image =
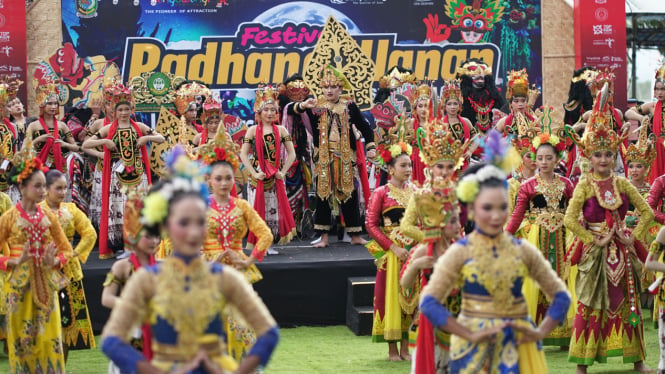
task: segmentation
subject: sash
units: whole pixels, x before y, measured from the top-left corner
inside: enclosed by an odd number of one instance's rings
[[[144,356],[148,359],[148,361],[152,360],[154,354],[153,353],[151,345],[152,339],[150,325],[148,324],[141,325],[142,337],[142,352]],[[135,270],[137,270],[142,267],[137,257],[133,252],[128,259],[133,266]],[[149,265],[153,265],[157,263],[156,262],[154,255],[150,253],[149,260]]]
[[[56,142],[59,138],[58,122],[54,116],[53,121],[53,137],[47,139],[43,145],[41,150],[38,155],[38,157],[42,162],[45,166],[47,161],[49,153],[53,150],[54,165],[56,169],[62,172],[63,168],[64,161],[62,155],[61,144]],[[38,119],[41,125],[46,134],[49,134],[49,129],[44,120],[43,116]]]

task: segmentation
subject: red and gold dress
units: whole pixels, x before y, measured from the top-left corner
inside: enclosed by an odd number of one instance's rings
[[[43,264],[42,260],[48,245],[55,244],[61,264],[65,265],[72,256],[72,248],[61,228],[56,216],[38,206],[36,214],[28,216],[19,203],[0,217],[0,248],[9,246],[9,256],[0,256],[0,270],[7,271],[7,262],[12,258],[19,258],[26,243],[30,243],[31,258],[17,267],[8,272],[4,287],[7,303],[7,343],[9,358],[9,373],[44,373],[65,374],[65,364],[62,346],[62,334],[60,312],[58,305],[57,292],[69,282],[60,270]]]
[[[564,219],[565,226],[575,237],[568,254],[571,264],[579,266],[576,284],[577,301],[568,361],[583,365],[592,365],[594,361],[606,362],[607,357],[617,356],[622,357],[624,362],[637,362],[645,359],[645,346],[643,330],[643,318],[639,301],[641,265],[647,254],[639,240],[646,237],[648,223],[653,219],[653,213],[636,188],[625,178],[613,174],[604,180],[592,174],[581,179],[575,189]],[[605,248],[594,245],[594,236],[605,236],[615,224],[621,230],[625,230],[624,219],[631,203],[640,215],[640,221],[631,232],[636,241],[632,247],[622,244],[616,235]]]
[[[559,277],[566,283],[568,272],[568,268],[565,262],[566,240],[566,230],[563,225],[564,215],[568,202],[572,196],[574,187],[568,179],[554,174],[554,180],[550,182],[545,181],[538,174],[524,182],[520,186],[514,210],[505,230],[512,234],[519,232],[532,244],[539,249]],[[529,310],[529,314],[538,326],[545,317],[550,303],[542,292],[531,282],[525,281],[524,294]],[[543,341],[545,345],[567,346],[570,340],[570,327],[565,319],[562,324],[551,331]]]
[[[404,305],[400,300],[400,292],[408,292],[399,286],[399,274],[404,262],[389,249],[392,243],[408,250],[414,242],[402,234],[399,227],[404,212],[414,191],[414,186],[408,183],[401,188],[389,183],[376,189],[371,196],[366,217],[366,228],[372,240],[366,246],[370,253],[376,258],[377,270],[374,298],[374,319],[372,331],[372,338],[374,342],[393,342],[408,339],[408,330],[411,323],[413,313],[417,305],[417,298],[411,298],[413,305]]]

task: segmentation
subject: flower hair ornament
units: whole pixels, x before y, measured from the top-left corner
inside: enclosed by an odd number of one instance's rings
[[[25,148],[15,154],[11,161],[11,162],[15,169],[16,175],[12,176],[11,179],[14,183],[19,184],[30,177],[35,170],[42,170],[45,174],[48,170],[48,168],[44,167],[42,161],[36,156],[33,148],[31,139],[27,138],[28,143]]]
[[[468,203],[474,201],[480,189],[480,183],[493,178],[506,181],[507,173],[520,164],[521,158],[515,149],[511,146],[509,141],[502,137],[500,133],[493,129],[488,132],[487,137],[479,143],[483,148],[483,161],[488,163],[473,174],[462,177],[457,185],[456,191],[458,198],[461,202]]]
[[[209,165],[217,161],[224,161],[229,163],[236,173],[240,167],[240,162],[237,151],[237,144],[232,141],[224,126],[220,124],[213,140],[200,146],[197,151],[198,155],[197,159],[203,162],[204,164]]]
[[[377,160],[381,166],[386,166],[394,159],[398,157],[403,154],[411,156],[412,152],[412,147],[408,144],[403,142],[399,142],[386,147],[382,143],[377,149]]]
[[[141,213],[140,223],[147,226],[156,226],[162,224],[165,220],[168,214],[169,206],[170,201],[176,193],[189,192],[193,192],[198,193],[207,204],[209,193],[205,179],[205,174],[208,168],[199,161],[194,161],[189,158],[181,145],[177,145],[166,157],[166,166],[169,178],[160,189],[150,192],[144,200],[144,204]]]

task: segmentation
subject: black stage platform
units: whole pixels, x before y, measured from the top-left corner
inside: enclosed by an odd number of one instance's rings
[[[312,248],[309,242],[295,240],[287,246],[274,246],[280,255],[267,255],[262,262],[257,264],[265,279],[253,285],[281,326],[303,325],[328,325],[345,323],[347,277],[368,276],[375,276],[376,270],[373,259],[368,253],[364,246],[353,246],[347,243],[332,243],[333,238],[331,234],[331,245],[327,248]],[[101,293],[104,280],[114,260],[98,260],[98,254],[95,250],[91,255],[87,264],[83,266],[85,291],[95,333],[100,333],[110,311],[101,305]]]

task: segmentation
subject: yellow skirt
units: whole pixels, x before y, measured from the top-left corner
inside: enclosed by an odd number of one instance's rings
[[[4,289],[7,297],[7,341],[9,357],[10,373],[14,374],[33,373],[44,373],[65,374],[65,365],[61,337],[61,320],[60,313],[57,303],[57,296],[55,290],[51,298],[51,304],[49,308],[43,309],[36,306],[33,300],[33,295],[29,285],[20,289],[16,289],[10,286],[6,281]]]

